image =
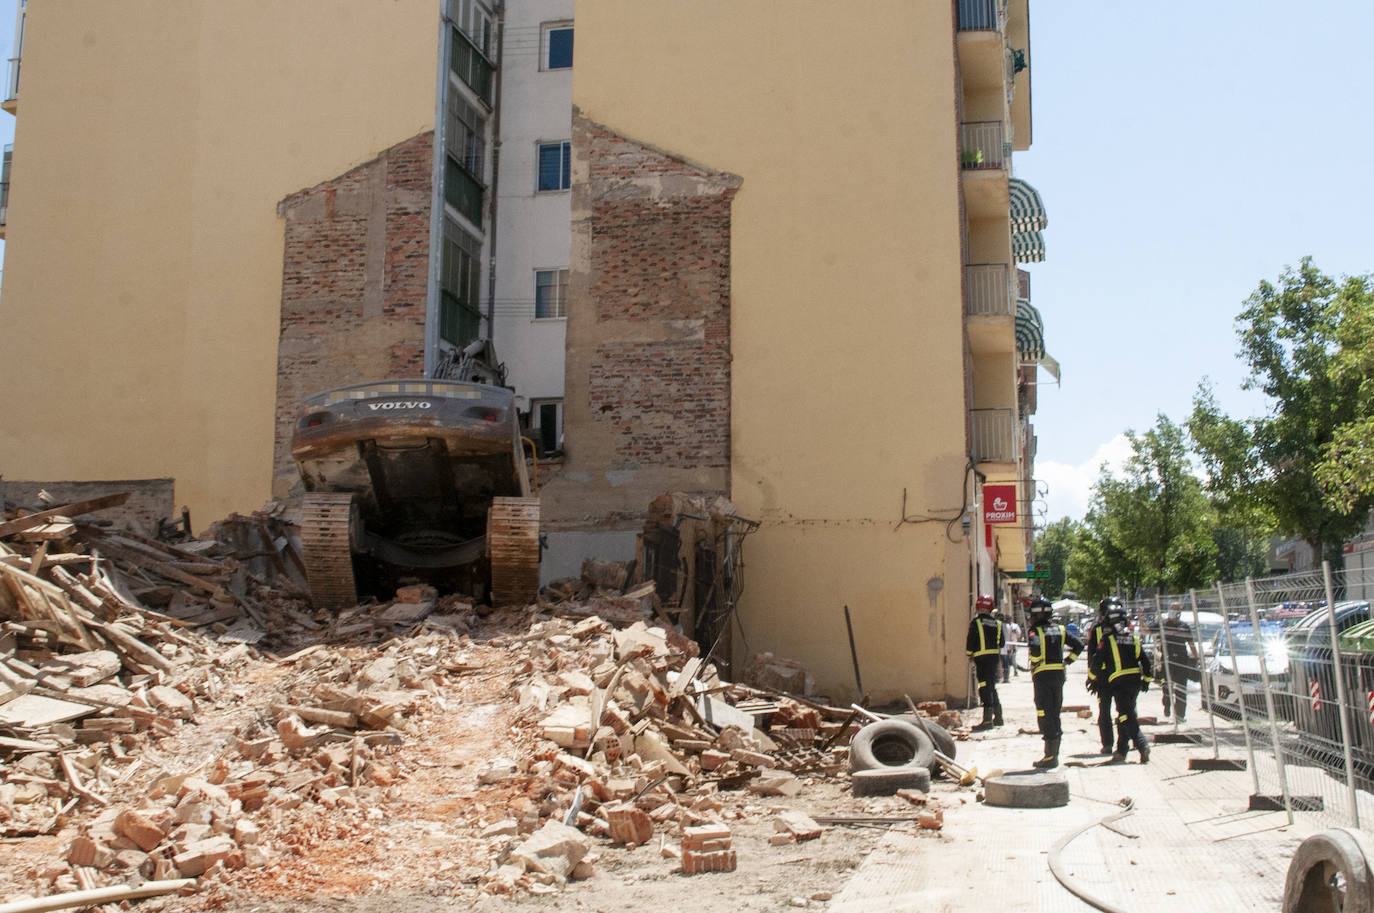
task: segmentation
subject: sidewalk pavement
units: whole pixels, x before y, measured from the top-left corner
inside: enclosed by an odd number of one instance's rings
[[[1325,826],[1299,813],[1291,825],[1285,812],[1248,811],[1253,782],[1248,771],[1189,771],[1188,758],[1213,758],[1210,741],[1200,744],[1156,744],[1153,734],[1174,730],[1170,720],[1143,727],[1152,744],[1148,766],[1133,749],[1126,764],[1111,764],[1099,751],[1095,697],[1087,692],[1082,661],[1070,669],[1064,695],[1065,706],[1090,706],[1092,718],[1064,712],[1060,769],[1071,787],[1069,805],[1052,809],[1021,809],[986,806],[965,789],[966,803],[945,807],[943,830],[936,836],[891,830],[827,908],[834,913],[935,913],[945,911],[1074,913],[1098,909],[1065,888],[1050,870],[1049,858],[1055,845],[1086,828],[1061,848],[1060,867],[1070,884],[1107,905],[1131,913],[1281,911],[1287,866],[1301,841]],[[999,688],[1007,725],[958,743],[957,762],[985,773],[998,767],[1008,773],[1025,770],[1044,753],[1037,729],[1030,675],[1024,672]],[[1193,699],[1183,731],[1204,732],[1209,721]],[[1143,715],[1158,714],[1162,702],[1156,685],[1138,701]],[[1128,796],[1135,811],[1106,827],[1095,823],[1120,811]]]

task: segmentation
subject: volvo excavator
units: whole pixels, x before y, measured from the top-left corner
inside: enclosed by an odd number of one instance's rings
[[[302,556],[314,605],[335,610],[357,605],[361,583],[380,595],[398,584],[420,581],[497,605],[533,602],[539,584],[539,499],[531,484],[512,390],[488,383],[418,379],[377,381],[342,387],[307,397],[297,412],[291,449],[305,489],[301,523]]]

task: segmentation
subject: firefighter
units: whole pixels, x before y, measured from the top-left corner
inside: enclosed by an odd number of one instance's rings
[[[1000,673],[1001,651],[1005,641],[1005,629],[1003,623],[991,614],[995,602],[990,594],[980,594],[976,600],[977,613],[970,623],[966,640],[966,652],[974,664],[979,697],[983,712],[982,722],[973,727],[973,731],[985,731],[1003,724],[1002,709],[996,688]]]
[[[1111,692],[1095,674],[1097,653],[1103,645],[1106,632],[1108,612],[1114,607],[1122,607],[1121,601],[1115,597],[1105,597],[1099,604],[1097,615],[1087,633],[1086,651],[1088,666],[1086,686],[1088,691],[1095,695],[1098,706],[1098,725],[1101,749],[1100,754],[1112,754],[1114,750],[1112,707]]]
[[[1074,661],[1083,648],[1082,642],[1068,633],[1064,625],[1053,623],[1053,609],[1049,600],[1042,596],[1036,598],[1030,603],[1027,641],[1038,727],[1044,741],[1045,752],[1043,758],[1032,763],[1035,768],[1045,769],[1057,767],[1062,734],[1060,718],[1066,667]]]
[[[1118,604],[1108,611],[1104,636],[1092,659],[1094,673],[1102,693],[1107,693],[1115,704],[1117,741],[1111,761],[1117,764],[1126,760],[1128,750],[1133,743],[1140,753],[1140,763],[1147,764],[1149,759],[1149,745],[1139,727],[1136,712],[1137,694],[1146,691],[1151,680],[1152,669],[1148,653],[1142,650],[1139,639],[1129,628],[1127,611]]]

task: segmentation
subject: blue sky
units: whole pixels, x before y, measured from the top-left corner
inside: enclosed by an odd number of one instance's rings
[[[1035,426],[1038,442],[1036,476],[1048,485],[1047,518],[1081,517],[1100,462],[1130,452],[1120,433],[1150,429],[1161,411],[1178,423],[1187,418],[1199,380],[1211,377],[1223,408],[1235,416],[1258,415],[1267,405],[1259,394],[1240,391],[1246,370],[1238,358],[1234,319],[1261,280],[1272,280],[1307,254],[1330,276],[1374,273],[1374,246],[1368,226],[1374,194],[1366,160],[1374,146],[1374,122],[1364,84],[1370,76],[1368,41],[1374,30],[1374,2],[1339,0],[1313,5],[1274,0],[1131,4],[1083,0],[1030,0],[1033,146],[1014,158],[1016,173],[1040,191],[1048,216],[1045,263],[1030,265],[1033,303],[1044,317],[1046,350],[1062,364],[1062,385],[1056,389],[1042,370]]]
[[[1245,368],[1237,359],[1234,318],[1257,285],[1310,254],[1319,268],[1334,276],[1374,272],[1374,248],[1366,222],[1374,209],[1374,183],[1367,175],[1374,125],[1363,83],[1372,73],[1367,45],[1374,28],[1374,4],[1368,0],[1331,0],[1314,6],[1285,0],[1216,0],[1206,3],[1123,4],[1088,0],[1030,0],[1033,147],[1015,157],[1016,173],[1039,190],[1049,217],[1046,263],[1030,265],[1033,303],[1043,315],[1047,350],[1063,365],[1059,388],[1041,371],[1036,476],[1048,487],[1044,518],[1081,517],[1099,466],[1128,452],[1122,432],[1149,429],[1160,411],[1181,422],[1204,375],[1214,380],[1222,407],[1237,416],[1262,412],[1263,399],[1240,390]],[[11,55],[15,0],[0,0],[0,47]],[[0,142],[12,141],[15,118],[0,112]]]

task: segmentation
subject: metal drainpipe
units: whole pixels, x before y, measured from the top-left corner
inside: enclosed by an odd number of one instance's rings
[[[494,332],[495,298],[497,279],[497,228],[500,140],[503,71],[504,61],[504,2],[497,2],[496,7],[497,53],[496,84],[493,91],[492,148],[492,176],[490,186],[489,276],[488,325],[489,357],[495,362]]]

